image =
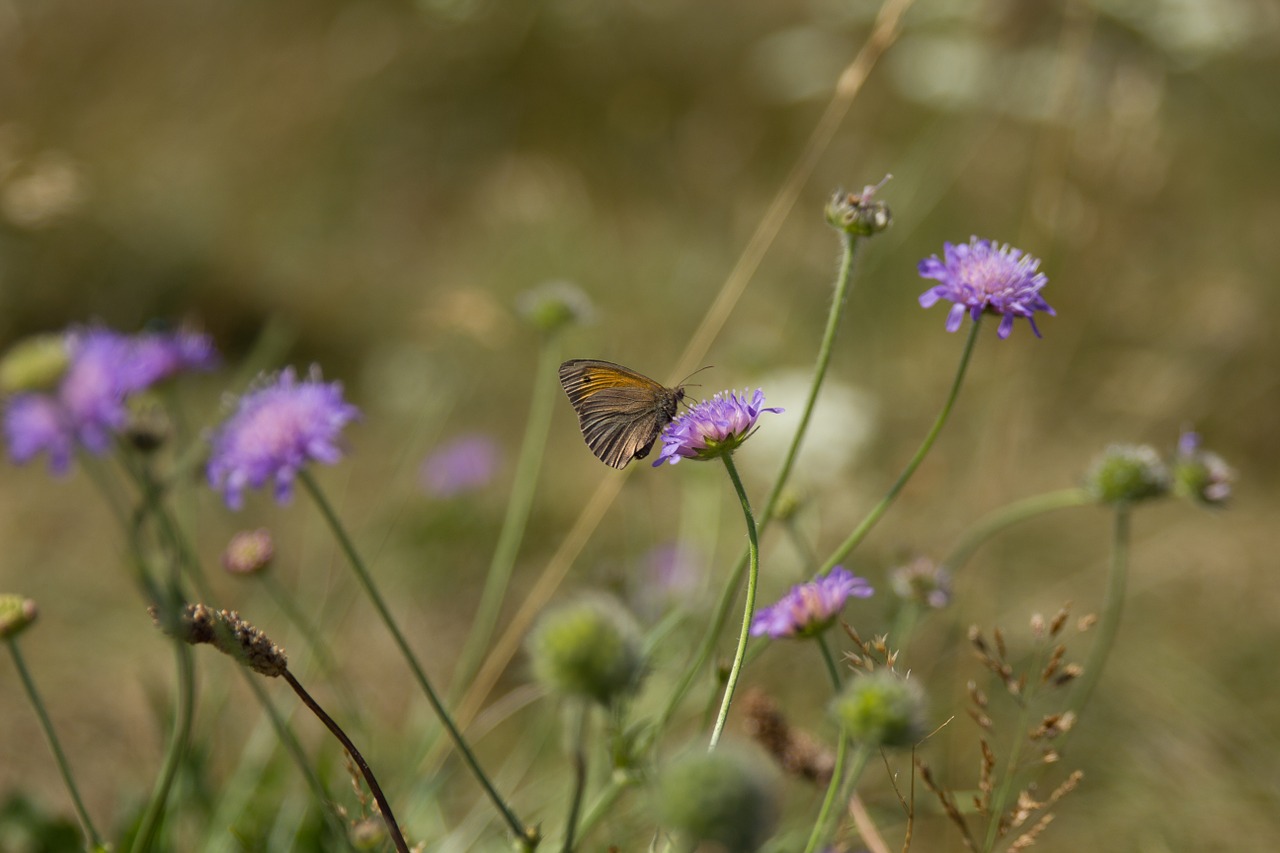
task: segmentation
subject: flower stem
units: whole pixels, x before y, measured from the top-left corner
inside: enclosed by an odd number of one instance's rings
[[[971,325],[954,379],[944,405],[915,454],[880,501],[837,549],[833,553],[819,570],[818,574],[827,573],[848,556],[861,542],[885,513],[928,454],[949,417],[959,393],[981,327],[980,316]]]
[[[818,397],[831,359],[836,335],[840,325],[853,279],[852,274],[857,256],[858,238],[854,235],[841,231],[842,257],[826,325],[820,345],[808,394],[782,465],[768,494],[761,517],[761,530],[771,520],[790,476],[807,432]]]
[[[586,739],[589,708],[585,700],[573,703],[571,710],[573,717],[570,723],[572,733],[571,756],[574,780],[569,813],[567,818],[562,853],[572,853],[575,843],[575,833],[587,779]]]
[[[616,803],[621,796],[627,789],[636,785],[640,779],[635,773],[619,769],[615,769],[604,789],[600,793],[579,824],[577,833],[579,837],[585,837]]]
[[[772,520],[807,432],[811,417],[831,359],[836,334],[839,328],[853,280],[858,240],[855,235],[841,232],[842,257],[824,333],[820,344],[808,395],[783,463],[767,496],[757,531],[762,534]],[[664,728],[711,656],[725,624],[750,559],[750,550],[740,556],[721,595],[698,650],[670,697],[659,718],[658,729]]]
[[[187,751],[192,728],[195,690],[193,657],[190,647],[175,639],[174,646],[178,676],[175,704],[175,720],[160,772],[131,848],[134,853],[143,853],[153,848],[163,819],[168,798],[179,766]]]
[[[1073,487],[1030,497],[1009,504],[993,511],[975,523],[941,564],[951,571],[961,568],[984,543],[1003,530],[1039,515],[1058,509],[1086,505],[1095,501],[1084,488]]]
[[[1096,637],[1090,651],[1084,670],[1073,691],[1071,705],[1078,716],[1088,702],[1099,680],[1118,632],[1127,581],[1128,554],[1131,532],[1131,508],[1125,504],[1115,509],[1112,546],[1112,558],[1105,597]]]
[[[451,695],[455,697],[469,684],[477,671],[497,623],[518,552],[529,518],[553,415],[560,349],[555,336],[544,336],[533,386],[534,390],[506,512],[493,553],[478,607],[455,670]]]
[[[841,741],[838,747],[835,766],[819,813],[803,853],[814,853],[827,833],[827,827],[831,819],[831,812],[835,802],[841,798],[841,792],[857,782],[868,762],[871,752],[867,746],[859,745],[856,749],[847,775],[844,769],[848,748],[848,738],[842,730],[840,737]]]
[[[824,632],[816,637],[817,643],[826,666],[828,674],[831,680],[834,691],[838,693],[841,689],[842,683],[838,668],[832,654]]]
[[[341,743],[358,767],[377,803],[379,810],[398,853],[409,853],[409,847],[400,830],[392,812],[391,807],[366,760],[342,729],[318,704],[286,668],[282,675],[303,702],[322,722]]]
[[[468,767],[518,840],[529,849],[535,848],[540,838],[537,827],[526,827],[501,798],[443,705],[395,621],[349,536],[329,503],[308,471],[304,469],[299,472],[299,478],[321,512],[347,558],[359,581],[397,645],[433,710],[445,728]]]
[[[93,850],[106,849],[86,808],[73,778],[70,766],[50,719],[21,653],[16,638],[10,638],[6,642],[18,673],[31,704],[36,713],[43,732],[52,752],[59,771],[71,797],[86,840],[86,846]]]
[[[754,609],[759,568],[758,534],[754,517],[743,485],[731,455],[726,453],[722,458],[741,504],[747,529],[749,556],[749,567],[743,618],[738,644],[733,663],[729,672],[719,713],[715,723],[709,745],[709,751],[714,750],[719,741],[725,725],[736,686],[742,669],[749,637],[750,625]]]

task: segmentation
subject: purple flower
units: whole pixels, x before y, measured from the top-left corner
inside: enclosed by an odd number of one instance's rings
[[[856,576],[838,565],[828,575],[819,577],[811,582],[795,586],[776,604],[760,609],[753,619],[750,631],[752,636],[766,635],[776,639],[789,637],[804,638],[818,635],[833,623],[849,597],[867,598],[875,592],[865,579]]]
[[[128,422],[127,398],[184,369],[210,369],[217,359],[209,337],[188,332],[168,334],[150,333],[131,337],[100,326],[70,330],[62,337],[69,361],[53,392],[17,394],[8,401],[4,417],[4,430],[11,458],[21,465],[43,450],[49,453],[51,470],[58,474],[67,471],[74,448],[78,445],[96,455],[110,450],[113,438]]]
[[[927,308],[944,298],[955,303],[947,318],[946,329],[951,332],[958,330],[967,311],[976,322],[983,312],[1002,315],[997,335],[1003,339],[1010,334],[1016,317],[1027,317],[1036,336],[1041,337],[1033,316],[1037,310],[1052,316],[1056,314],[1039,293],[1048,280],[1038,269],[1040,260],[1017,249],[972,237],[968,244],[944,244],[944,260],[935,255],[921,261],[918,268],[920,276],[941,282],[918,297],[921,306]]]
[[[49,453],[49,467],[54,474],[63,475],[69,468],[75,444],[75,436],[65,410],[53,396],[47,394],[28,393],[15,395],[8,400],[4,413],[4,433],[11,460],[16,464],[24,464],[43,451]]]
[[[423,489],[432,496],[443,499],[482,488],[490,482],[495,474],[500,460],[500,449],[494,440],[487,436],[477,434],[457,439],[436,449],[422,464],[419,481]]]
[[[220,361],[210,336],[184,329],[172,332],[141,334],[133,339],[131,360],[133,367],[128,380],[144,388],[187,370],[212,370]]]
[[[749,437],[759,415],[763,412],[781,413],[784,409],[773,407],[765,409],[763,392],[758,388],[749,400],[745,393],[740,397],[734,392],[723,392],[698,403],[666,426],[661,435],[663,446],[653,467],[669,461],[673,465],[683,458],[699,460],[711,459],[733,451]]]
[[[212,488],[222,492],[228,506],[233,510],[242,507],[245,487],[259,488],[274,479],[276,501],[283,504],[291,499],[294,480],[298,471],[310,461],[334,464],[343,456],[337,441],[344,426],[360,416],[358,409],[344,401],[340,382],[323,383],[318,368],[313,367],[307,379],[299,381],[292,367],[264,380],[240,398],[237,409],[211,437],[212,450],[207,468],[208,480]]]

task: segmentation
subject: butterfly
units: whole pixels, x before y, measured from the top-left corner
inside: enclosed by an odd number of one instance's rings
[[[605,464],[618,469],[624,468],[631,460],[647,456],[660,433],[674,419],[685,396],[684,385],[669,388],[633,370],[611,362],[589,359],[574,359],[564,362],[559,369],[560,382],[578,416],[581,431],[589,448]]]

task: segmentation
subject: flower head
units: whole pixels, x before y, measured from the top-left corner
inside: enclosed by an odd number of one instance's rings
[[[265,528],[236,532],[228,543],[222,555],[223,566],[228,572],[237,575],[251,575],[262,571],[270,565],[274,558],[274,541],[270,531]]]
[[[833,623],[850,597],[866,598],[875,591],[865,580],[837,565],[827,576],[820,576],[811,582],[795,586],[775,604],[761,609],[753,619],[750,632],[753,636],[766,635],[776,639],[789,637],[804,638],[818,635]]]
[[[498,467],[501,454],[497,443],[487,435],[476,434],[457,439],[442,446],[429,455],[422,465],[419,478],[420,485],[426,492],[434,497],[443,499],[482,488],[491,481]]]
[[[1038,270],[1041,261],[1015,248],[972,237],[968,244],[954,245],[948,242],[944,246],[944,258],[940,259],[935,255],[921,261],[918,268],[920,276],[941,282],[918,297],[921,306],[927,308],[944,298],[955,303],[947,317],[946,329],[951,332],[958,330],[966,312],[976,321],[983,312],[1002,315],[997,335],[1003,339],[1011,333],[1016,316],[1027,318],[1036,336],[1041,337],[1033,316],[1038,310],[1054,317],[1055,313],[1039,293],[1049,279]]]
[[[640,633],[629,613],[612,598],[590,597],[562,605],[542,615],[528,639],[528,647],[536,677],[550,688],[563,694],[588,698],[607,706],[637,687],[643,674],[644,664]]]
[[[1086,486],[1096,499],[1104,504],[1123,505],[1163,497],[1169,492],[1171,485],[1170,472],[1155,449],[1147,445],[1115,445],[1108,446],[1094,462],[1086,478]]]
[[[296,474],[311,461],[335,464],[343,455],[338,443],[342,428],[359,417],[360,410],[344,401],[341,383],[323,383],[318,368],[314,368],[305,380],[298,380],[293,369],[289,368],[263,382],[240,398],[236,410],[211,437],[212,450],[207,468],[208,481],[215,490],[222,492],[229,508],[240,509],[245,488],[259,488],[274,479],[276,501],[286,503],[290,500]]]
[[[690,752],[665,767],[659,775],[655,799],[656,809],[663,824],[680,834],[683,849],[713,850],[725,853],[750,853],[759,849],[773,832],[778,816],[777,787],[763,757],[732,747],[725,747],[713,752]]]
[[[1180,437],[1173,461],[1173,474],[1174,488],[1177,493],[1205,505],[1212,506],[1223,506],[1231,497],[1233,483],[1236,476],[1235,471],[1218,455],[1202,448],[1200,435],[1191,431],[1184,431]]]
[[[941,609],[947,606],[951,599],[951,580],[949,570],[926,557],[919,557],[907,564],[893,570],[889,576],[895,594],[905,601],[912,602],[921,607]]]
[[[0,640],[8,640],[16,636],[28,627],[37,619],[38,609],[34,601],[15,594],[0,594]]]
[[[94,454],[102,454],[111,448],[113,437],[123,431],[130,421],[128,406],[130,398],[158,381],[185,369],[208,369],[216,363],[216,353],[209,337],[193,333],[149,333],[131,336],[98,326],[74,329],[60,336],[60,346],[65,350],[63,369],[52,374],[53,360],[46,370],[56,386],[44,391],[29,390],[13,395],[6,404],[4,430],[11,458],[18,463],[26,462],[40,452],[48,452],[52,471],[63,474],[69,467],[72,454],[77,445]]]
[[[713,459],[737,449],[750,435],[760,414],[764,412],[782,413],[783,409],[775,407],[763,407],[764,395],[758,388],[748,400],[745,390],[741,398],[734,392],[723,392],[698,403],[666,426],[661,435],[663,446],[653,467],[666,462],[676,463],[682,458],[701,460]]]
[[[917,681],[905,678],[888,669],[878,669],[873,672],[855,677],[832,705],[832,712],[850,738],[856,743],[873,747],[908,747],[918,742],[926,733],[924,722],[924,698]]]

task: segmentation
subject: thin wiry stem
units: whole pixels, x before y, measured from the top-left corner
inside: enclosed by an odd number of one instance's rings
[[[757,528],[746,492],[731,455],[727,453],[721,457],[732,481],[743,511],[747,529],[749,553],[749,566],[743,620],[736,652],[729,672],[719,713],[714,726],[708,750],[715,750],[722,734],[739,677],[743,666],[754,608],[759,570],[759,552]]]
[[[472,681],[494,631],[510,580],[518,551],[529,519],[551,422],[556,396],[557,367],[560,351],[555,337],[545,336],[543,341],[533,388],[533,394],[507,508],[494,550],[477,610],[454,673],[450,695],[456,697]]]
[[[981,326],[981,315],[972,322],[950,390],[942,408],[915,454],[883,497],[846,539],[831,555],[819,570],[817,574],[826,574],[849,555],[863,540],[889,508],[928,454],[948,419],[960,391]]]
[[[465,762],[518,841],[528,849],[533,849],[541,838],[537,828],[525,826],[501,797],[492,783],[444,706],[390,612],[372,577],[337,515],[308,471],[304,469],[299,472],[299,479],[318,507],[348,560],[357,578],[398,647],[426,698]]]
[[[52,752],[60,774],[69,793],[86,839],[86,846],[94,851],[106,849],[81,797],[69,764],[43,702],[21,654],[16,638],[10,638],[6,642],[24,688]]]
[[[282,675],[303,702],[322,722],[341,743],[356,764],[369,787],[374,797],[398,853],[409,853],[409,847],[398,826],[390,806],[375,776],[363,756],[342,729],[309,694],[286,668]]]

